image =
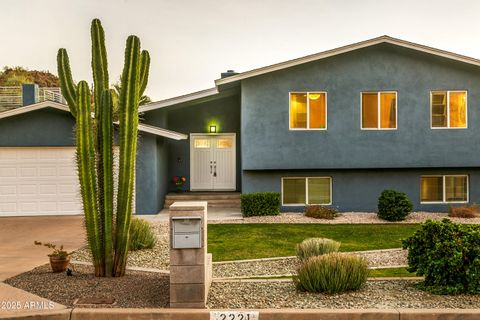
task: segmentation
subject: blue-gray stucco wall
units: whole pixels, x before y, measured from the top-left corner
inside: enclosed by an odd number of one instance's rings
[[[477,203],[480,198],[480,168],[467,168],[441,169],[424,168],[420,169],[369,169],[347,170],[297,170],[279,171],[275,170],[269,171],[243,171],[243,193],[267,191],[281,192],[281,177],[332,177],[332,206],[343,212],[354,211],[369,212],[376,211],[378,198],[381,192],[386,189],[393,189],[398,191],[405,192],[414,205],[414,211],[441,212],[447,211],[449,204],[420,204],[420,176],[424,175],[465,174],[469,176],[469,197],[470,203]],[[303,207],[284,206],[281,211],[302,211]]]
[[[368,168],[444,167],[474,167],[480,163],[480,149],[472,147],[480,143],[480,68],[387,44],[381,44],[317,61],[243,80],[241,84],[242,118],[242,162],[244,170],[283,169]],[[328,91],[328,131],[289,131],[289,95],[290,91]],[[468,90],[468,129],[430,129],[430,90]],[[360,92],[365,91],[397,90],[398,130],[360,130]]]
[[[219,133],[236,133],[236,140],[237,184],[236,189],[241,191],[241,152],[240,148],[241,144],[240,123],[240,103],[239,94],[232,94],[225,97],[222,97],[196,104],[183,106],[182,105],[169,107],[145,113],[142,122],[162,127],[178,132],[186,134],[195,133],[207,133],[209,123],[216,124]],[[186,189],[190,190],[190,140],[185,140],[177,141],[168,139],[170,140],[164,142],[167,147],[168,160],[167,167],[168,177],[163,181],[169,191],[174,191],[175,187],[170,179],[175,175],[187,177]]]

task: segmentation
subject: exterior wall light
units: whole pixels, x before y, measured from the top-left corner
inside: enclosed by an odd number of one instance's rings
[[[209,128],[209,132],[211,133],[215,133],[217,132],[217,128],[216,125],[211,125]]]

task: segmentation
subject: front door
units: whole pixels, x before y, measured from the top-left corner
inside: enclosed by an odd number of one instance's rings
[[[190,185],[192,191],[209,190],[236,190],[236,179],[235,134],[219,134],[213,135],[191,134],[190,145],[191,156],[190,159],[190,170],[191,178]]]

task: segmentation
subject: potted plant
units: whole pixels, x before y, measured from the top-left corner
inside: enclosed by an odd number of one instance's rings
[[[179,192],[183,192],[184,190],[184,186],[186,183],[186,177],[184,176],[174,176],[172,180],[176,187],[178,193]]]
[[[63,246],[62,244],[58,250],[55,245],[51,243],[43,243],[35,240],[34,244],[37,245],[42,246],[42,245],[49,248],[53,250],[53,252],[52,253],[48,255],[50,259],[50,263],[52,270],[54,273],[58,273],[66,271],[68,264],[69,266],[71,252],[66,252],[68,251],[63,250]]]

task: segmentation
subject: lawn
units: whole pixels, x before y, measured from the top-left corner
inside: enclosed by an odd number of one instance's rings
[[[414,277],[417,275],[414,273],[409,272],[406,268],[386,268],[384,269],[373,269],[369,270],[369,277]]]
[[[420,226],[413,224],[352,224],[336,225],[314,224],[210,224],[208,228],[208,252],[212,253],[215,261],[249,259],[295,255],[295,245],[305,239],[312,237],[325,237],[341,242],[340,251],[356,251],[380,249],[395,248],[401,247],[401,240],[411,236]]]

